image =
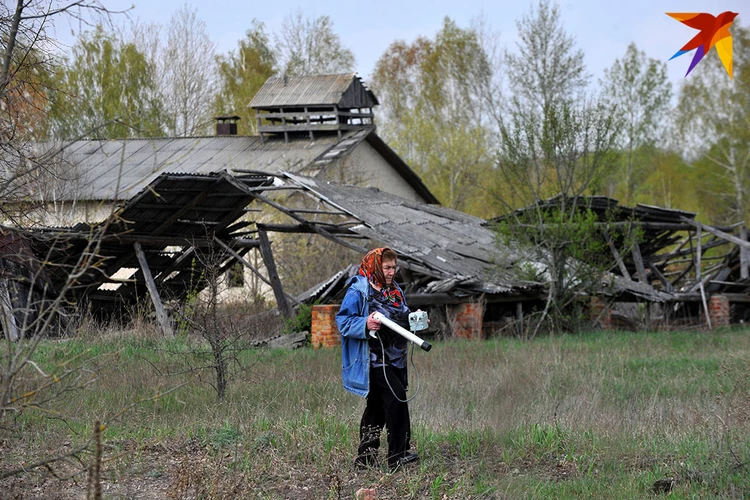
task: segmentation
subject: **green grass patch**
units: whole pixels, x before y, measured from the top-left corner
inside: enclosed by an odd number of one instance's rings
[[[480,342],[438,341],[430,353],[415,352],[416,367],[410,367],[411,390],[420,392],[410,404],[413,445],[423,460],[393,475],[381,468],[361,472],[352,466],[364,400],[342,390],[338,349],[258,350],[241,352],[231,367],[228,395],[220,403],[212,386],[213,371],[192,354],[198,342],[184,336],[169,340],[119,337],[88,341],[80,339],[44,342],[35,353],[35,362],[48,373],[60,373],[61,366],[81,366],[95,373],[95,382],[5,420],[0,433],[5,452],[3,471],[85,442],[97,420],[109,422],[103,434],[106,477],[113,489],[148,481],[161,493],[217,499],[241,488],[249,498],[352,498],[357,488],[375,485],[383,498],[648,498],[656,480],[674,478],[671,498],[744,497],[750,489],[750,371],[750,332],[731,329],[719,332],[613,332],[543,337],[531,342],[499,338]],[[34,386],[33,371],[28,371],[24,384]],[[380,460],[386,459],[384,432]]]

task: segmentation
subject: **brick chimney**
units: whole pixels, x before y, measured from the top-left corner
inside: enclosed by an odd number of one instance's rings
[[[219,116],[215,117],[216,125],[216,136],[237,135],[237,123],[241,117],[234,115],[232,116]]]

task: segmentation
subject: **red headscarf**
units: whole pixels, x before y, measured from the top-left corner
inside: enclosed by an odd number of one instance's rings
[[[395,253],[389,247],[383,247],[374,249],[367,253],[362,259],[359,270],[359,274],[366,277],[370,283],[376,285],[387,300],[397,307],[400,307],[403,302],[403,297],[394,283],[387,285],[383,272],[382,265],[382,257],[384,252]]]
[[[390,249],[386,247],[381,248],[376,248],[368,252],[362,259],[359,270],[359,274],[367,277],[370,282],[374,284],[379,288],[382,288],[386,286],[386,282],[382,268],[382,258],[383,252]]]

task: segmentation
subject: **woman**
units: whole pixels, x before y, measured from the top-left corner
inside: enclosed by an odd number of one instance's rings
[[[378,312],[408,329],[408,315],[410,311],[406,303],[403,292],[394,279],[397,269],[397,255],[389,248],[377,248],[366,254],[362,260],[358,273],[347,282],[348,289],[336,318],[337,325],[342,337],[342,375],[344,388],[357,395],[366,397],[366,406],[360,423],[360,442],[355,465],[362,467],[375,466],[383,426],[387,428],[388,464],[390,471],[419,459],[418,454],[408,452],[410,444],[410,421],[406,394],[407,386],[407,343],[405,339],[379,322],[373,315]]]

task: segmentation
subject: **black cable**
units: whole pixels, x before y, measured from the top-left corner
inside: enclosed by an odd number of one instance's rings
[[[383,354],[383,365],[382,365],[384,377],[389,388],[392,394],[396,400],[403,403],[407,403],[412,400],[418,395],[420,387],[420,382],[418,372],[415,365],[414,360],[414,348],[412,345],[411,352],[411,361],[413,370],[415,373],[417,384],[417,388],[413,396],[409,397],[404,400],[400,399],[395,393],[388,379],[386,369],[385,351],[384,346],[382,340],[379,335],[376,335],[380,343],[381,347],[381,351]],[[407,343],[407,351],[409,348],[409,343]]]

